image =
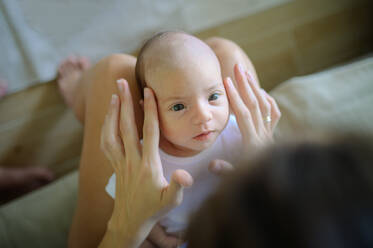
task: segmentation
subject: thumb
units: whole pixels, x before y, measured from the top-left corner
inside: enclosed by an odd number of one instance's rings
[[[174,171],[171,177],[171,180],[166,192],[166,204],[170,206],[177,206],[182,203],[183,195],[183,191],[184,187],[188,187],[192,186],[193,182],[193,178],[192,177],[187,171],[178,169],[179,170]]]
[[[183,240],[181,239],[167,234],[165,230],[159,225],[161,224],[156,224],[153,228],[151,232],[149,234],[148,239],[158,247],[160,248],[164,248],[179,247],[177,246],[183,243]]]
[[[234,167],[228,162],[224,160],[215,159],[217,160],[212,160],[209,165],[209,171],[216,175],[220,175],[219,176],[228,174],[234,170]]]

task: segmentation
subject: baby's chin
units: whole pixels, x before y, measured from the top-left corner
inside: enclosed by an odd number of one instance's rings
[[[220,133],[215,133],[210,134],[206,137],[203,137],[193,138],[182,144],[178,143],[173,143],[172,141],[168,140],[167,141],[165,137],[163,137],[163,143],[161,140],[160,146],[163,151],[171,155],[183,157],[193,156],[211,147],[215,142],[219,134]]]
[[[192,150],[193,149],[197,151],[201,152],[211,147],[215,142],[218,136],[219,135],[215,134],[216,133],[210,135],[214,137],[212,137],[208,140],[193,140]]]

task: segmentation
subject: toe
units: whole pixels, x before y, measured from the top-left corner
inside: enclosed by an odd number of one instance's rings
[[[85,70],[89,68],[90,64],[90,62],[88,58],[87,57],[83,57],[83,56],[79,58],[79,63],[80,69]]]
[[[66,60],[70,62],[74,63],[74,60],[75,62],[77,58],[76,57],[74,54],[70,54],[67,58]]]
[[[62,76],[63,74],[64,69],[62,68],[64,68],[64,64],[62,62],[58,67],[58,72],[59,76]]]
[[[77,66],[79,62],[78,57],[74,55],[72,55],[70,59],[70,65],[73,66]]]
[[[70,66],[71,62],[69,58],[68,58],[64,60],[60,63],[60,64],[58,68],[58,72],[62,75],[64,75]]]

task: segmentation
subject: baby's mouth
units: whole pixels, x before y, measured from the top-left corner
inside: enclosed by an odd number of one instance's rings
[[[194,139],[199,141],[203,141],[208,139],[212,136],[213,132],[214,131],[207,131],[203,132],[193,138]]]

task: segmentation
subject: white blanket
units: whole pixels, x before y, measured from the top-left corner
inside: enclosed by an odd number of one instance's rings
[[[127,0],[76,0],[72,1],[50,0],[0,0],[0,78],[6,79],[10,84],[9,91],[13,92],[24,88],[33,83],[52,79],[55,75],[56,67],[61,60],[71,53],[76,53],[90,57],[95,61],[105,55],[116,52],[134,52],[145,38],[158,31],[169,29],[180,29],[190,32],[195,32],[234,19],[278,5],[292,0],[268,0],[264,1],[250,0],[140,0],[133,1]]]

